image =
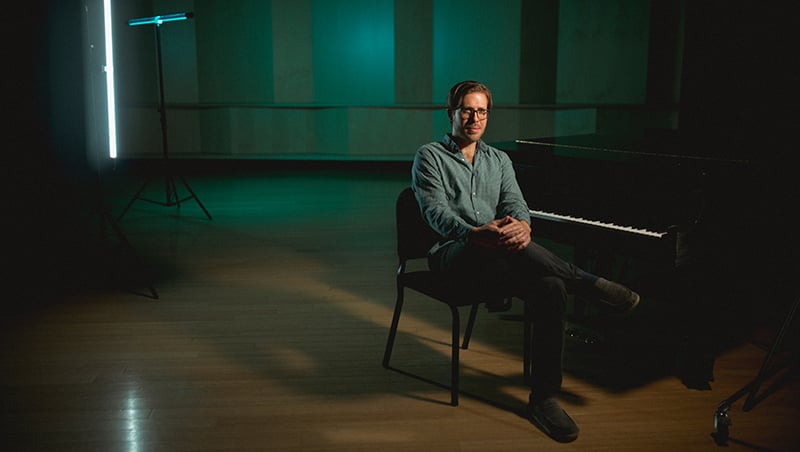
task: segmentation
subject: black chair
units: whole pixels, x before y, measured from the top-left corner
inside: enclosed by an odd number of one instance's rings
[[[447,305],[450,309],[452,318],[452,327],[451,380],[450,385],[452,406],[458,405],[459,385],[459,348],[468,349],[473,327],[480,304],[489,301],[505,300],[509,302],[513,294],[500,292],[488,295],[476,293],[473,287],[465,287],[462,281],[441,277],[442,275],[429,270],[407,271],[407,262],[416,259],[426,259],[428,250],[441,237],[424,222],[412,188],[405,188],[399,195],[396,205],[397,247],[399,262],[396,279],[397,296],[396,304],[383,359],[383,366],[388,369],[397,331],[398,325],[403,305],[405,288],[411,289]],[[469,316],[464,334],[463,341],[460,347],[460,318],[459,307],[470,306]],[[530,340],[525,340],[524,345],[524,376],[527,382],[530,371]],[[531,338],[531,322],[524,321],[524,338]]]

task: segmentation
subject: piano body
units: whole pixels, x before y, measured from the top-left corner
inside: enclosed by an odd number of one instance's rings
[[[610,271],[610,254],[648,261],[664,271],[681,268],[725,251],[718,249],[747,226],[742,214],[754,192],[751,162],[744,159],[714,155],[701,145],[686,143],[675,133],[668,131],[647,131],[637,135],[618,136],[597,134],[517,140],[492,144],[511,156],[520,186],[531,210],[533,237],[546,238],[573,246],[578,264],[600,272]]]
[[[620,281],[637,290],[643,297],[642,306],[625,322],[651,322],[638,328],[652,334],[665,331],[679,341],[686,341],[693,354],[703,354],[717,346],[708,344],[708,338],[730,328],[736,329],[736,312],[733,297],[747,297],[736,284],[746,280],[750,253],[745,235],[753,226],[749,221],[758,191],[753,162],[726,153],[724,148],[710,147],[696,141],[685,140],[673,131],[647,131],[639,134],[620,136],[598,134],[516,140],[492,144],[510,155],[521,188],[531,210],[533,238],[548,239],[571,248],[574,262],[586,270]],[[597,311],[576,300],[570,327],[589,328],[581,334],[605,341],[619,332],[621,321],[597,322]],[[693,369],[689,371],[703,386],[708,377]]]

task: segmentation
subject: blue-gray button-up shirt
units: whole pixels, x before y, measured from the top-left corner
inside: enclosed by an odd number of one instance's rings
[[[468,163],[456,144],[448,133],[441,141],[426,144],[417,149],[412,168],[412,185],[424,219],[437,232],[446,239],[431,248],[431,253],[456,240],[465,240],[471,229],[507,215],[530,223],[530,213],[516,179],[511,160],[505,153],[479,140],[472,164]]]

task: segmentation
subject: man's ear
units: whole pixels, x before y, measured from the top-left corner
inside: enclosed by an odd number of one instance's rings
[[[448,109],[447,112],[448,119],[451,124],[453,121],[453,110]]]

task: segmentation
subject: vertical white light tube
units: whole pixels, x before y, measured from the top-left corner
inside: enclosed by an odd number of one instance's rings
[[[114,69],[113,58],[112,23],[111,17],[111,0],[103,0],[104,10],[105,51],[106,62],[104,67],[106,75],[107,86],[107,103],[108,121],[109,143],[109,156],[114,160],[117,156],[116,110],[115,101]]]

